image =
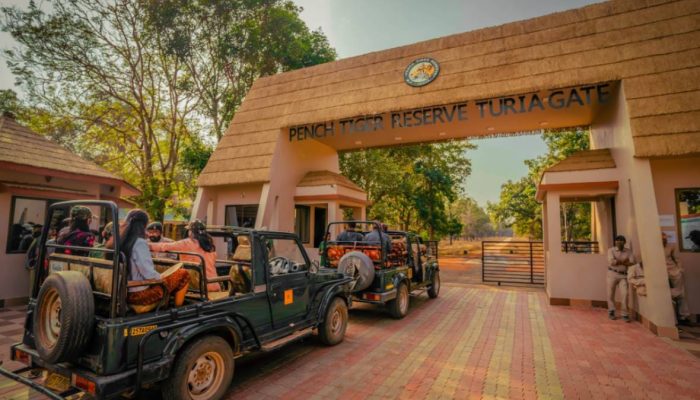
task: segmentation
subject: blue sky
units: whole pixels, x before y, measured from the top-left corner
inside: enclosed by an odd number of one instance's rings
[[[589,0],[436,0],[429,2],[417,0],[293,0],[304,9],[301,16],[311,29],[322,28],[332,46],[336,48],[340,59],[448,35],[525,19],[600,2]],[[527,170],[522,161],[544,153],[546,147],[537,135],[475,140],[478,149],[469,153],[472,163],[472,174],[467,181],[467,193],[482,205],[499,198],[500,185],[509,179],[517,179],[525,174]],[[3,60],[0,64],[0,89],[14,88],[14,80]],[[5,48],[13,45],[12,37],[0,31],[0,47]],[[29,0],[2,0],[3,5],[25,6]]]

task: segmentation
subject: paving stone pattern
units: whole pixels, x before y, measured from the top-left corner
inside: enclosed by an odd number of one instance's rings
[[[648,332],[639,324],[608,320],[606,311],[601,309],[549,306],[543,292],[451,284],[444,284],[441,297],[431,301],[424,295],[412,298],[410,314],[401,321],[392,320],[380,309],[362,304],[351,312],[351,322],[344,343],[334,347],[325,347],[312,339],[294,344],[276,352],[245,358],[236,364],[236,374],[227,399],[503,399],[700,399],[700,360]],[[21,308],[0,309],[0,358],[7,360],[7,342],[20,338],[24,315]],[[0,378],[0,399],[42,398],[6,379]],[[144,398],[155,398],[156,392],[145,394]]]

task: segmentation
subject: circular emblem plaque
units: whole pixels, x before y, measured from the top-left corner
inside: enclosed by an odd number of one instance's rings
[[[411,86],[418,87],[426,85],[433,81],[438,76],[440,68],[438,62],[431,58],[422,58],[415,60],[408,65],[404,73],[404,79],[407,84]]]

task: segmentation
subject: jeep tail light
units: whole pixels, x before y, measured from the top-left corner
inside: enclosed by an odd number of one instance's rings
[[[14,352],[12,359],[16,361],[20,362],[26,365],[31,365],[31,356],[27,353],[18,349],[15,349]]]
[[[380,301],[381,300],[381,296],[379,294],[371,293],[364,293],[363,296],[366,300],[376,301]]]
[[[73,386],[82,390],[92,395],[96,395],[96,388],[95,383],[91,381],[84,377],[80,376],[76,374],[72,374],[71,378],[71,382]]]

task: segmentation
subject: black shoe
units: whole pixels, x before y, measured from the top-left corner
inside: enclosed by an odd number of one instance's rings
[[[631,321],[629,317],[630,316],[625,315],[623,316],[622,317],[623,321],[627,323],[630,323]]]
[[[614,320],[616,319],[615,314],[615,312],[613,311],[609,311],[609,318],[610,320]]]

